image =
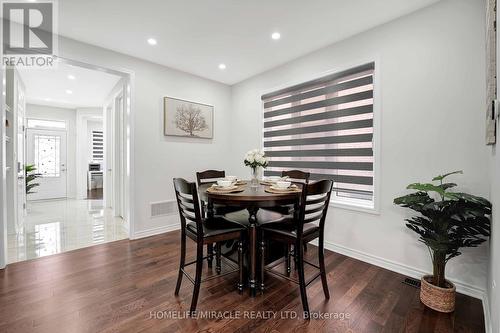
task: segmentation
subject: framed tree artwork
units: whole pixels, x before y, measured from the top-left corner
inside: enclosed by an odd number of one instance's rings
[[[170,97],[164,97],[164,135],[169,136],[178,136],[196,138],[213,139],[213,118],[214,106],[203,104]]]
[[[497,131],[496,126],[496,116],[498,112],[495,108],[497,96],[497,54],[496,50],[497,36],[496,18],[497,14],[497,0],[487,0],[486,19],[486,90],[486,144],[491,145],[495,144]]]

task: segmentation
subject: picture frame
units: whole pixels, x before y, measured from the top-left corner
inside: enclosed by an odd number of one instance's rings
[[[164,97],[164,135],[168,136],[187,137],[192,138],[213,139],[213,131],[214,119],[213,115],[214,111],[214,106],[202,103],[196,102],[170,97]]]

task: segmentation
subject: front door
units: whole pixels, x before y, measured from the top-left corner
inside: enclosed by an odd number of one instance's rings
[[[56,130],[32,129],[28,129],[27,134],[27,163],[35,166],[37,173],[41,174],[41,177],[34,180],[35,183],[39,183],[39,186],[33,188],[32,193],[28,195],[28,200],[34,200],[64,198],[67,196],[67,168],[66,131]]]

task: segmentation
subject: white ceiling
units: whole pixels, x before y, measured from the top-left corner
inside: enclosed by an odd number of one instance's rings
[[[127,54],[228,84],[233,84],[310,52],[432,4],[440,0],[219,0],[151,0],[147,1],[115,0],[59,0],[59,33],[64,36]],[[282,37],[278,42],[269,37],[273,31],[279,31]],[[159,45],[151,46],[145,41],[151,37],[157,39]],[[218,63],[225,63],[228,67],[223,71],[218,69]]]
[[[26,99],[27,103],[51,106],[71,108],[84,107],[100,107],[104,106],[105,100],[113,88],[120,79],[120,77],[100,71],[92,70],[63,63],[58,63],[56,67],[52,69],[39,69],[27,68],[29,69],[18,68],[22,80],[26,88]],[[65,90],[70,90],[73,94],[68,94]],[[73,76],[73,80],[68,78],[69,74]]]

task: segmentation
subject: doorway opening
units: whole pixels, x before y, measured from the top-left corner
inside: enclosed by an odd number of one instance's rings
[[[11,149],[6,150],[7,159],[12,166],[7,174],[6,193],[14,193],[7,201],[7,263],[25,260],[107,242],[129,238],[128,205],[126,201],[126,163],[129,157],[124,134],[127,130],[126,112],[131,105],[126,103],[129,98],[130,82],[128,74],[100,69],[62,59],[55,68],[42,70],[18,68],[7,70],[5,76],[6,104],[12,117]]]

